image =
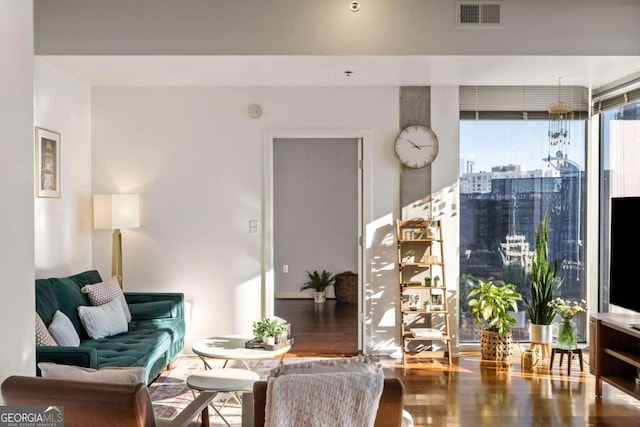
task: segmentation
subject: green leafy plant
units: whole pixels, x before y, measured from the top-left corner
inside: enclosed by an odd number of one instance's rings
[[[324,292],[328,286],[333,285],[336,279],[335,275],[325,270],[324,269],[322,273],[318,273],[318,271],[312,271],[314,272],[305,271],[308,275],[309,280],[303,284],[300,290],[313,289],[317,292]]]
[[[549,210],[547,209],[542,222],[538,226],[536,230],[536,244],[532,262],[532,267],[530,281],[530,288],[531,292],[530,299],[525,299],[527,306],[527,310],[531,324],[546,325],[551,325],[555,316],[555,309],[548,304],[555,298],[555,293],[562,284],[563,278],[558,278],[559,260],[556,258],[553,262],[549,262],[548,245],[549,230],[548,221],[548,216]]]
[[[509,311],[518,312],[517,303],[522,300],[522,295],[517,291],[515,284],[505,284],[499,285],[494,283],[492,279],[485,279],[469,276],[467,277],[476,282],[476,286],[469,293],[469,299],[468,304],[475,319],[478,324],[483,324],[486,329],[493,332],[497,332],[501,338],[505,337],[509,331],[511,327],[516,326],[517,322],[509,313]]]
[[[267,337],[275,337],[287,331],[287,327],[278,320],[274,318],[265,318],[261,320],[253,322],[252,326],[253,330],[253,333],[256,338]]]

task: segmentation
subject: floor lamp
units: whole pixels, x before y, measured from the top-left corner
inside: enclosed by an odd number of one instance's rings
[[[113,230],[112,262],[112,275],[117,277],[121,287],[124,291],[124,286],[122,268],[122,246],[121,229],[139,227],[139,196],[136,194],[113,194],[109,195],[93,195],[94,229],[109,229]]]

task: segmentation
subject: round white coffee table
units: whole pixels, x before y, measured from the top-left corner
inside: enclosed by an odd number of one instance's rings
[[[201,358],[207,370],[212,368],[207,361],[207,358],[225,360],[223,367],[226,367],[229,360],[238,360],[242,361],[246,368],[253,372],[258,367],[263,360],[280,357],[280,363],[285,354],[291,350],[291,344],[274,350],[268,350],[257,348],[245,348],[245,343],[253,337],[231,336],[220,336],[200,340],[193,344],[192,351]],[[253,359],[256,363],[252,367],[246,362]]]
[[[232,396],[240,405],[243,401],[237,393],[260,379],[259,375],[251,370],[231,368],[214,368],[190,375],[185,382],[192,390],[203,391],[209,391],[219,393],[230,393],[230,396],[217,408],[212,399],[211,406],[218,415],[228,426],[230,425],[221,412]]]

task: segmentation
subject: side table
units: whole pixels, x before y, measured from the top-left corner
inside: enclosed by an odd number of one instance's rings
[[[280,364],[286,353],[291,349],[290,344],[276,350],[254,349],[246,348],[245,343],[253,337],[231,336],[218,336],[199,340],[192,347],[192,351],[201,358],[206,370],[213,367],[207,362],[207,358],[223,360],[225,368],[229,360],[240,360],[248,370],[255,371],[264,359],[271,359],[278,358]],[[249,365],[248,361],[252,361],[253,366]]]
[[[550,362],[550,368],[551,370],[556,352],[560,354],[559,368],[560,366],[561,368],[564,355],[567,354],[568,363],[567,370],[567,375],[570,375],[571,365],[572,360],[574,355],[578,355],[579,359],[580,367],[580,371],[583,372],[583,360],[582,349],[577,348],[568,350],[570,349],[553,348],[552,350]]]
[[[187,378],[186,383],[192,390],[203,391],[209,391],[219,393],[229,393],[241,404],[242,400],[238,394],[239,391],[252,385],[260,379],[259,374],[250,370],[233,368],[214,368],[191,375]],[[230,425],[221,412],[229,399],[227,399],[218,409],[214,404],[213,399],[210,404],[213,409],[224,422],[229,427]]]

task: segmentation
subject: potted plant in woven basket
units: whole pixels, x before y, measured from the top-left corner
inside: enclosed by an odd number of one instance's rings
[[[336,299],[339,302],[352,304],[357,303],[358,291],[358,275],[350,271],[346,271],[336,275],[334,287]]]
[[[492,279],[477,278],[469,276],[467,280],[473,280],[478,285],[469,292],[469,305],[477,323],[483,325],[481,336],[481,360],[509,361],[513,353],[513,339],[511,327],[518,325],[516,320],[510,315],[509,311],[518,312],[517,303],[522,300],[522,295],[517,291],[515,284],[495,284]]]

